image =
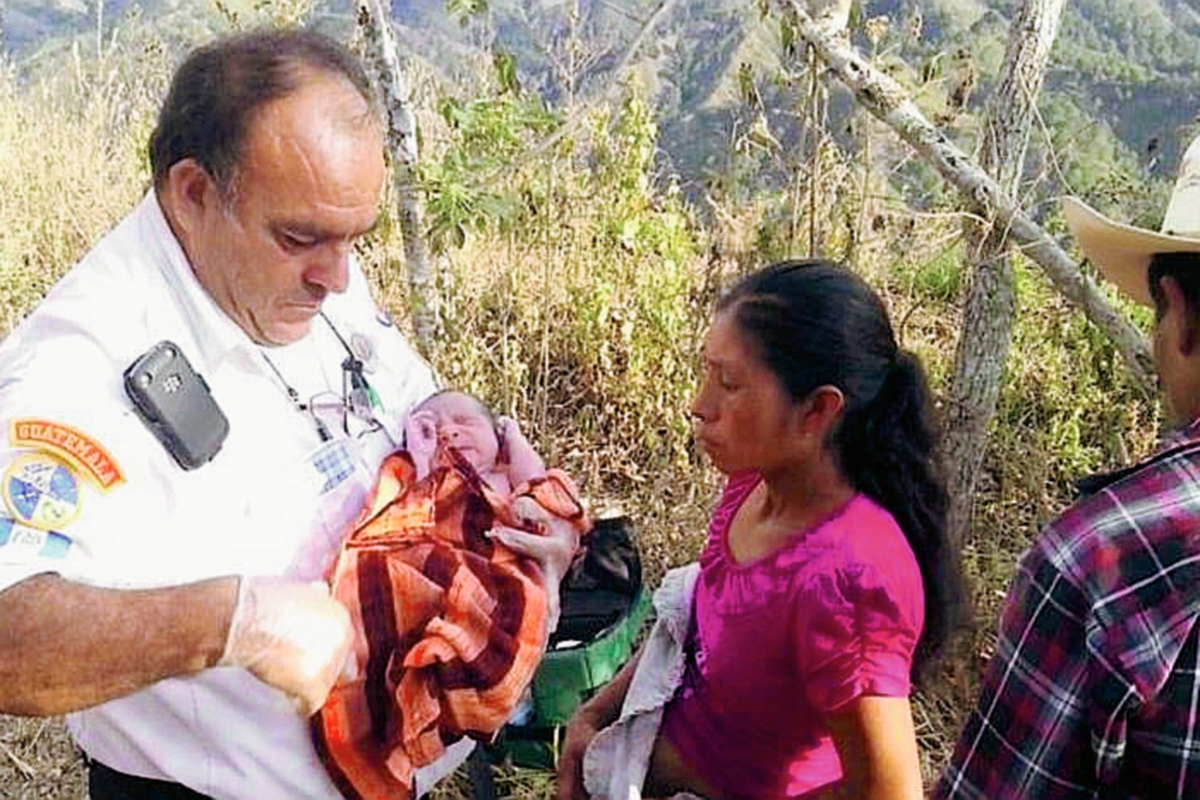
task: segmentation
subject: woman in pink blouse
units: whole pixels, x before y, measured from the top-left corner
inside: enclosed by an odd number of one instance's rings
[[[957,562],[945,539],[946,492],[934,457],[936,439],[925,378],[916,358],[898,348],[884,306],[872,290],[850,271],[824,261],[781,263],[743,279],[720,303],[703,351],[703,381],[693,407],[697,443],[727,479],[700,562],[682,684],[663,713],[644,790],[648,797],[688,791],[706,798],[862,797],[921,798],[922,786],[909,698],[914,674],[942,647],[960,599]],[[569,726],[559,769],[559,798],[585,798],[579,772],[584,751],[596,732],[616,720],[638,661],[634,659],[610,685],[580,709]]]

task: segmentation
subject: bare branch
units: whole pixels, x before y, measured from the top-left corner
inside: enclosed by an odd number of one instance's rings
[[[1082,310],[1087,318],[1103,330],[1121,353],[1134,378],[1148,388],[1152,387],[1152,364],[1147,339],[1107,302],[1092,279],[1081,272],[1073,261],[1008,194],[1004,188],[924,117],[900,84],[868,63],[847,40],[837,35],[841,29],[835,24],[815,22],[797,0],[772,0],[781,11],[791,17],[797,31],[865,107],[894,130],[962,193],[970,206],[1022,245],[1022,251],[1042,268],[1063,296]]]
[[[625,71],[649,34],[676,4],[679,0],[662,0],[660,6],[645,22],[633,41],[620,60],[603,88],[584,103],[579,111],[584,112],[599,105],[607,97],[623,76]],[[522,166],[538,159],[548,152],[564,137],[574,133],[586,118],[586,113],[575,113],[568,118],[558,130],[532,147],[518,159],[500,169],[509,170]],[[480,182],[486,184],[494,178],[495,172]]]

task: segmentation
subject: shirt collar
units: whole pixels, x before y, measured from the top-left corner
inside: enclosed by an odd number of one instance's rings
[[[207,370],[215,370],[226,360],[237,354],[253,359],[254,343],[240,327],[220,308],[199,282],[182,246],[169,226],[153,187],[143,199],[139,208],[147,234],[145,240],[158,251],[155,260],[176,303],[179,313],[199,352],[199,357]]]
[[[1084,477],[1076,482],[1076,488],[1079,495],[1083,497],[1093,494],[1139,471],[1149,465],[1170,456],[1184,446],[1200,441],[1200,418],[1164,436],[1160,449],[1152,456],[1133,465]]]

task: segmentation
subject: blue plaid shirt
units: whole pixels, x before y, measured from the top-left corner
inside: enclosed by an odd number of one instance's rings
[[[1001,617],[996,654],[987,668],[978,704],[962,731],[953,758],[933,795],[937,798],[1086,798],[1105,797],[1200,798],[1200,676],[1197,641],[1200,610],[1200,420],[1158,454],[1069,508],[1058,520],[1050,524],[1020,562]]]

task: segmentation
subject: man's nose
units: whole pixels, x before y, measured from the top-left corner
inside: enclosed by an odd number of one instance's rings
[[[305,275],[305,279],[308,283],[319,286],[331,293],[343,293],[349,285],[349,259],[352,245],[348,243],[327,243],[317,249]]]

